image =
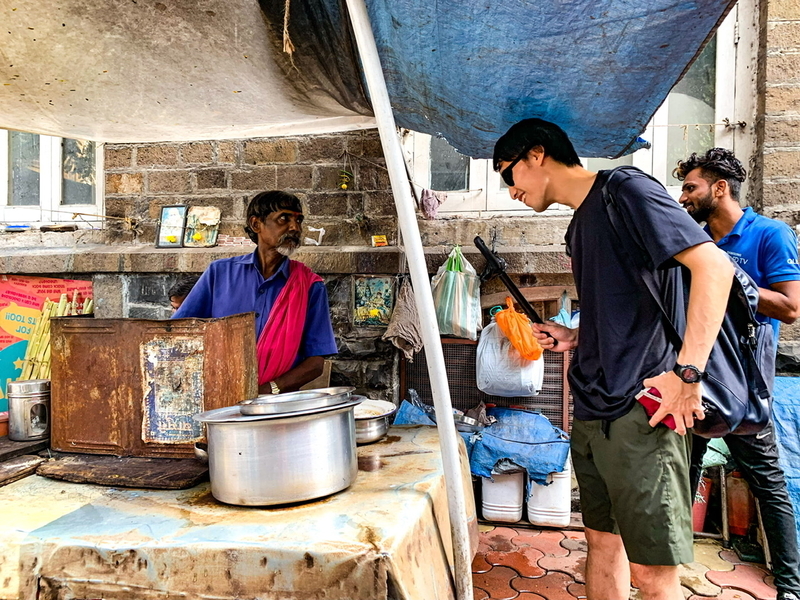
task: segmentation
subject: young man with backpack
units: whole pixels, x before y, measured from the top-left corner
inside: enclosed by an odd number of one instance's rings
[[[726,251],[759,287],[758,319],[773,326],[776,344],[781,322],[792,323],[800,316],[800,270],[796,236],[787,224],[757,214],[749,207],[742,209],[739,203],[740,188],[746,177],[746,171],[730,150],[713,148],[701,156],[693,154],[687,160],[679,162],[673,175],[683,182],[680,202],[696,222],[706,224],[705,229],[720,248]],[[800,564],[793,508],[779,462],[773,425],[771,421],[763,431],[750,435],[728,434],[724,439],[760,505],[779,600],[800,600]],[[696,490],[701,472],[702,460],[708,441],[696,436],[693,441],[691,472],[692,490]]]
[[[612,189],[617,207],[631,223],[637,241],[651,261],[653,274],[665,296],[679,293],[674,266],[682,263],[692,274],[686,328],[681,351],[677,354],[667,337],[660,310],[640,275],[631,268],[606,211],[602,190],[610,171],[595,173],[584,169],[567,135],[557,125],[538,119],[527,119],[514,125],[494,146],[494,169],[500,172],[513,197],[540,213],[556,202],[575,210],[566,237],[581,308],[581,328],[575,331],[549,322],[533,328],[543,348],[561,352],[575,350],[568,375],[575,403],[571,445],[573,465],[578,479],[588,549],[586,581],[589,599],[625,600],[629,597],[631,576],[647,600],[682,600],[677,564],[693,562],[688,429],[703,416],[699,383],[722,322],[733,277],[731,262],[658,183],[639,171],[626,172]],[[650,418],[635,397],[643,388],[656,388],[663,397],[659,408]],[[672,418],[674,430],[660,422]]]

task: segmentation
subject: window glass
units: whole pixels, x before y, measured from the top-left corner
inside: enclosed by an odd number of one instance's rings
[[[430,144],[430,188],[439,191],[455,191],[468,189],[469,173],[469,158],[459,153],[443,139],[432,136]]]
[[[672,172],[678,161],[687,158],[694,152],[704,152],[714,146],[715,135],[716,67],[716,35],[707,45],[687,73],[673,88],[669,96],[668,112],[667,185],[680,185],[679,181],[672,176]]]
[[[29,133],[11,131],[10,136],[10,156],[11,188],[8,203],[12,206],[39,206],[40,182],[40,140],[38,135]]]
[[[94,204],[94,197],[95,175],[94,171],[95,159],[95,144],[88,141],[68,139],[63,139],[62,148],[62,205],[81,205]]]

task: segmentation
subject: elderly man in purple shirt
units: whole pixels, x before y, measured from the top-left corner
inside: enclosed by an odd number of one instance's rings
[[[296,390],[321,375],[323,368],[323,356],[337,353],[331,322],[327,293],[322,279],[302,264],[288,258],[299,247],[303,218],[301,203],[296,196],[280,191],[270,191],[257,194],[248,205],[245,231],[258,246],[252,254],[213,261],[172,318],[217,318],[245,312],[255,312],[258,343],[259,393],[278,393]]]

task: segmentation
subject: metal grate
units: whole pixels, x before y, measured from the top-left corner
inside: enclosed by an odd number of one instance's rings
[[[547,417],[557,427],[569,432],[572,419],[572,405],[565,375],[569,360],[569,355],[560,353],[544,352],[544,377],[542,390],[537,396],[530,398],[516,397],[512,398],[487,395],[479,390],[476,385],[476,360],[477,342],[466,340],[443,339],[443,351],[453,407],[463,411],[474,407],[481,401],[504,407],[519,407],[537,411]],[[415,389],[424,403],[433,404],[430,384],[424,350],[415,356],[413,363],[403,360],[401,376],[401,391],[405,399],[409,388]]]

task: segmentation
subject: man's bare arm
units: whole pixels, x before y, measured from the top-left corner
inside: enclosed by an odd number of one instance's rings
[[[694,246],[676,255],[675,259],[688,268],[692,274],[687,315],[687,326],[678,360],[679,364],[691,364],[704,371],[710,353],[719,331],[726,309],[734,272],[733,266],[725,253],[710,242]],[[676,419],[676,432],[683,434],[694,425],[694,418],[702,418],[701,389],[698,384],[686,384],[671,371],[644,381],[645,387],[657,387],[663,398],[661,406],[649,422],[653,427],[670,413]]]
[[[286,392],[297,391],[304,385],[317,378],[323,373],[324,363],[324,358],[321,356],[314,356],[304,360],[295,367],[274,380],[281,392]],[[268,382],[259,387],[259,394],[267,394],[271,393],[271,388]]]
[[[759,288],[759,295],[758,312],[769,317],[780,320],[784,323],[789,324],[793,323],[800,315],[800,281],[787,281],[771,284],[769,288]]]

